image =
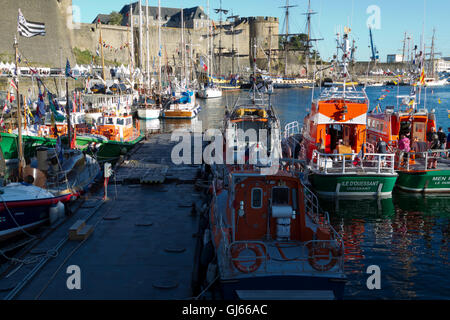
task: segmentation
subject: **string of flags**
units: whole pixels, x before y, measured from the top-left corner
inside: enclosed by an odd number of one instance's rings
[[[109,44],[104,41],[103,42],[103,43],[99,41],[99,45],[101,45],[105,48],[110,50],[108,51],[112,51],[116,52],[120,50],[123,50],[129,47],[130,45],[130,43],[128,42],[123,43],[120,47],[115,47]],[[97,55],[99,55],[98,51],[97,50]]]

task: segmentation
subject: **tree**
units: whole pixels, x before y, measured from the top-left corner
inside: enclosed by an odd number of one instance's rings
[[[110,19],[108,24],[111,25],[121,25],[123,17],[122,14],[119,13],[115,11],[112,11],[110,14]]]

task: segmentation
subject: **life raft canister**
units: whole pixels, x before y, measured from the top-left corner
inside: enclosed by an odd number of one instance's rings
[[[334,267],[338,261],[338,257],[342,256],[342,248],[340,247],[331,245],[329,242],[317,242],[308,246],[308,262],[315,270],[323,272],[327,271]],[[318,262],[322,260],[328,261],[328,263],[323,264]]]
[[[262,251],[260,250],[260,246],[256,244],[248,243],[243,243],[235,246],[231,252],[233,264],[241,273],[251,273],[257,270],[260,266],[264,255]],[[238,259],[242,251],[247,249],[253,251],[256,257],[253,259],[249,257],[245,257],[244,259]],[[253,264],[249,265],[243,265],[242,262],[252,262],[253,260]],[[252,260],[246,260],[250,258]]]

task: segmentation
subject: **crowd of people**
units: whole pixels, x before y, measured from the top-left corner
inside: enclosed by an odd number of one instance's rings
[[[418,137],[414,137],[412,143],[411,142],[410,134],[401,134],[399,139],[397,148],[400,153],[399,160],[400,166],[405,166],[405,159],[404,155],[410,152],[420,153],[429,150],[441,150],[450,148],[450,126],[448,129],[448,135],[444,132],[442,127],[439,127],[437,132],[435,127],[432,127],[430,131],[426,135],[426,142],[419,142],[417,138]],[[428,160],[427,169],[437,169],[437,159],[440,154],[437,152],[432,152]],[[377,153],[385,153],[386,147],[384,144],[386,144],[381,138],[377,145]],[[448,158],[448,154],[446,151],[444,156]]]

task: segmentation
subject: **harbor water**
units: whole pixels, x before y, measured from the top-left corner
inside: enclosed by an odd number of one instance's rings
[[[345,267],[348,280],[345,293],[345,299],[449,299],[450,277],[449,247],[450,237],[450,195],[426,196],[405,193],[395,190],[391,199],[342,200],[320,199],[322,208],[329,213],[332,224],[345,240],[346,252],[346,260]],[[202,110],[196,119],[174,122],[159,120],[146,121],[141,122],[141,128],[170,132],[176,129],[199,129],[203,131],[209,128],[221,128],[225,109],[224,105],[232,106],[240,93],[226,93],[222,98],[207,101],[201,100]],[[296,120],[301,124],[311,104],[312,91],[308,89],[281,89],[275,91],[271,98],[279,117],[283,128],[286,123]],[[420,108],[425,105],[428,110],[435,109],[438,126],[443,126],[445,133],[450,125],[447,109],[450,98],[450,87],[428,89],[422,92]],[[372,110],[379,102],[382,108],[388,105],[397,107],[397,95],[408,95],[411,87],[370,87],[366,90],[370,101],[369,110]],[[381,273],[381,289],[369,290],[366,284],[368,277],[367,268],[372,265],[379,266]]]

